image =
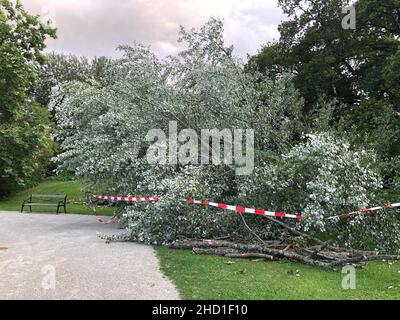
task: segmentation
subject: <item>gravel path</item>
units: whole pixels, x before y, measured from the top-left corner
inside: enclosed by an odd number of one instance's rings
[[[114,243],[108,244],[97,238],[97,233],[114,234],[118,232],[115,225],[104,226],[98,223],[95,218],[90,216],[35,214],[22,214],[10,212],[0,212],[0,299],[60,299],[64,300],[77,299],[104,299],[142,300],[179,299],[179,295],[174,285],[162,275],[159,269],[159,262],[152,247],[129,243]]]

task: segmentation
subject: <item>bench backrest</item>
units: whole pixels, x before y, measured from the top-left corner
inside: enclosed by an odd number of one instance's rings
[[[33,195],[35,194],[31,195],[31,198],[34,199],[66,199],[67,197],[67,195]]]

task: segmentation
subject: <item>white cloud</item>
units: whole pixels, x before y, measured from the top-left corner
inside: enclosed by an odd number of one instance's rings
[[[160,57],[176,53],[179,47],[176,41],[179,25],[184,25],[188,27],[199,27],[211,16],[225,19],[226,42],[235,46],[238,55],[245,59],[247,53],[254,54],[263,44],[279,37],[277,26],[284,17],[277,5],[277,0],[112,0],[22,0],[26,9],[33,13],[50,15],[55,17],[58,30],[58,40],[48,40],[48,50],[71,53],[93,57],[97,55],[116,56],[115,48],[120,44],[129,44],[136,40],[152,47]]]

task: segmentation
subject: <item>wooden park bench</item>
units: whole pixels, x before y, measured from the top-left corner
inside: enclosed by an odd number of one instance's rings
[[[59,211],[62,206],[64,210],[65,215],[67,213],[66,209],[67,195],[31,195],[29,198],[22,203],[21,213],[23,213],[24,209],[26,206],[30,208],[30,212],[32,212],[32,207],[57,207],[57,214],[59,214]],[[55,202],[51,203],[46,202],[50,200]],[[56,200],[58,200],[57,202],[56,204]]]

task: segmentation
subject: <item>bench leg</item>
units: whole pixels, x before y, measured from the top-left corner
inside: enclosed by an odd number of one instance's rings
[[[57,206],[57,214],[56,212],[57,216],[59,214],[59,210],[60,206]]]
[[[24,207],[24,205],[22,205],[21,209],[21,213],[23,213]]]
[[[64,213],[67,214],[66,205],[64,205]]]
[[[32,214],[32,206],[30,206],[30,211]]]

